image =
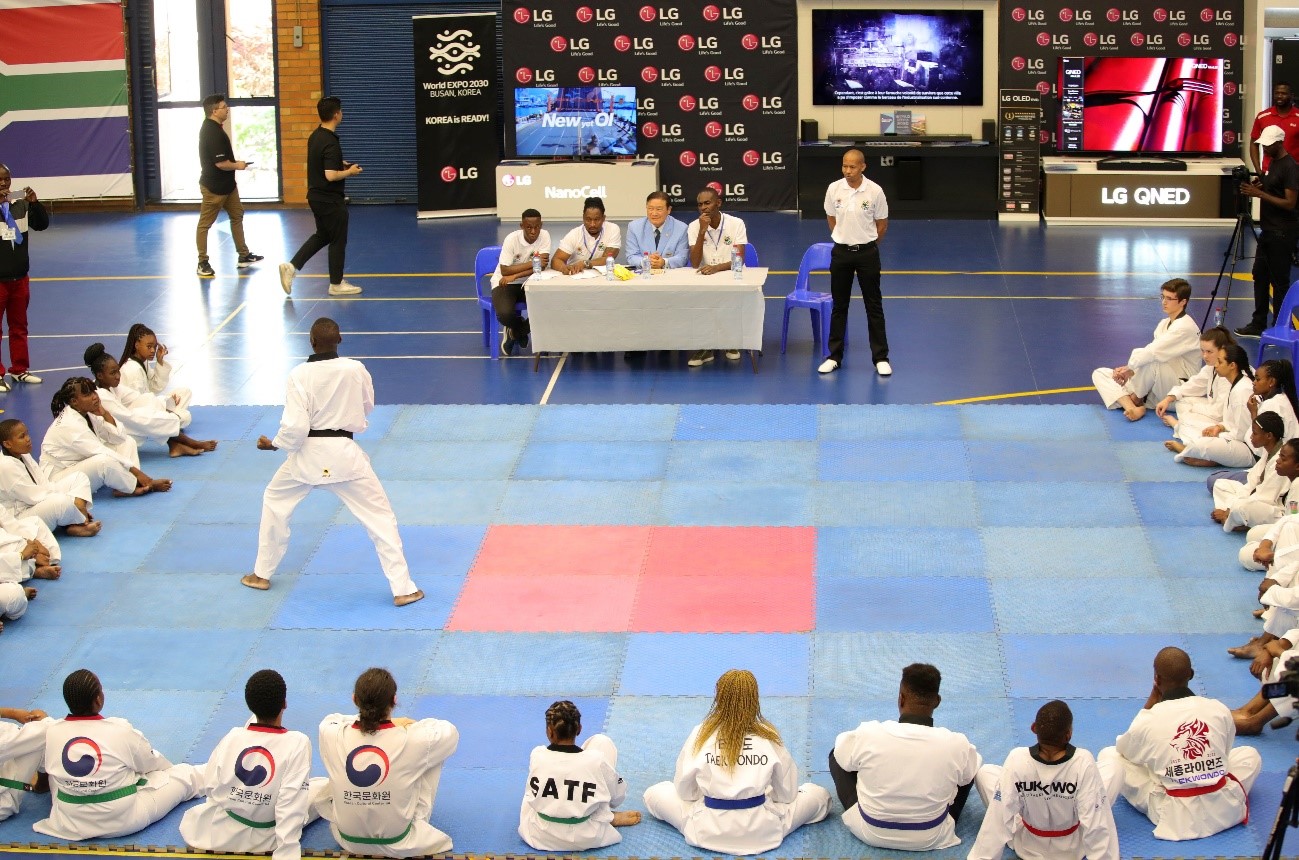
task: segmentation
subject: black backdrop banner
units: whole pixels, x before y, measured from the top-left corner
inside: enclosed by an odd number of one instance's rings
[[[693,208],[696,193],[707,184],[722,193],[729,208],[757,210],[791,209],[796,207],[797,88],[796,5],[785,0],[736,0],[726,3],[667,0],[638,5],[604,0],[504,0],[506,150],[514,155],[514,87],[608,85],[637,87],[638,157],[654,157],[660,161],[660,179],[674,206]]]
[[[418,203],[419,215],[466,214],[494,211],[498,132],[493,107],[496,103],[496,41],[494,13],[417,16],[413,18]]]
[[[1058,61],[1060,57],[1092,57],[1211,58],[1224,60],[1222,100],[1222,154],[1235,156],[1246,117],[1242,113],[1243,44],[1244,11],[1243,0],[1100,0],[1068,0],[1063,4],[1041,0],[1004,0],[1000,4],[999,88],[1006,89],[1035,89],[1042,94],[1043,122],[1039,137],[1044,149],[1056,149],[1058,128]]]

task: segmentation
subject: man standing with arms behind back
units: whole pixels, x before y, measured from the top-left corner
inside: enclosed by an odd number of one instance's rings
[[[263,259],[261,255],[251,253],[246,243],[243,228],[244,210],[238,192],[235,171],[247,169],[248,162],[234,159],[232,142],[223,127],[229,116],[230,109],[223,94],[213,94],[202,100],[205,116],[199,135],[199,152],[201,168],[200,187],[202,199],[196,237],[198,260],[196,274],[201,278],[212,278],[216,275],[208,260],[208,233],[223,208],[227,213],[231,232],[238,254],[237,268],[246,268]]]
[[[316,230],[299,249],[291,261],[279,265],[280,282],[285,293],[290,295],[295,275],[320,249],[329,246],[329,296],[357,295],[363,290],[343,280],[349,216],[344,191],[345,179],[363,172],[361,166],[344,161],[341,154],[341,143],[335,131],[344,118],[340,100],[335,97],[324,97],[318,101],[318,114],[322,124],[309,136],[307,157],[308,201],[315,220]]]
[[[892,375],[880,285],[881,271],[878,244],[886,234],[888,225],[887,200],[880,186],[865,177],[865,158],[860,150],[852,149],[845,153],[842,162],[843,179],[831,183],[827,190],[824,207],[834,244],[829,268],[833,301],[829,340],[830,356],[819,367],[819,373],[827,374],[837,370],[843,362],[845,333],[854,277],[859,280],[868,319],[869,340],[877,373],[881,376]]]
[[[29,272],[29,230],[44,231],[50,224],[48,213],[30,187],[14,191],[11,187],[12,179],[10,169],[0,162],[0,314],[9,320],[10,374],[18,382],[36,384],[42,381],[40,377],[29,372],[28,333],[27,313],[30,297]],[[0,363],[0,392],[9,392],[10,384]]]

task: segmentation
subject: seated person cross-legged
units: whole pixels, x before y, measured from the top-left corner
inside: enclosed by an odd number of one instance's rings
[[[1121,409],[1129,420],[1135,421],[1144,416],[1147,404],[1156,405],[1179,382],[1192,376],[1197,370],[1196,361],[1199,355],[1199,328],[1185,311],[1192,291],[1190,284],[1183,279],[1175,278],[1164,283],[1160,289],[1161,301],[1166,318],[1157,324],[1151,343],[1132,351],[1126,364],[1115,368],[1099,368],[1093,372],[1092,380],[1107,409]]]

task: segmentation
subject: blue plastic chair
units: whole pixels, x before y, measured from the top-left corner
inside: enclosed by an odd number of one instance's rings
[[[1270,344],[1290,351],[1290,361],[1299,368],[1299,331],[1296,326],[1296,315],[1299,311],[1299,279],[1290,286],[1276,319],[1276,323],[1261,334],[1256,364],[1262,363],[1265,349]]]
[[[795,289],[786,298],[784,306],[781,341],[781,354],[786,352],[788,326],[791,308],[806,308],[810,310],[813,336],[821,344],[823,357],[830,356],[829,341],[830,318],[833,302],[830,293],[810,291],[808,285],[812,271],[823,271],[828,269],[833,243],[817,243],[810,246],[803,255],[795,283]]]
[[[745,267],[755,267],[759,266],[759,257],[755,246],[751,243],[745,243],[744,261]]]
[[[498,268],[501,246],[487,246],[478,251],[475,260],[474,269],[475,287],[478,305],[481,313],[483,330],[483,343],[493,360],[500,360],[500,342],[497,336],[500,326],[492,301],[490,290],[484,293],[484,278]],[[526,309],[526,302],[519,302],[517,308]]]

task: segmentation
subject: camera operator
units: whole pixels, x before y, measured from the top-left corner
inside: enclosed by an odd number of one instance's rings
[[[1284,149],[1285,132],[1279,126],[1269,126],[1260,133],[1259,141],[1269,161],[1268,170],[1256,181],[1239,185],[1241,194],[1260,199],[1260,231],[1252,274],[1255,292],[1255,307],[1250,323],[1235,330],[1238,336],[1259,336],[1269,323],[1269,284],[1272,313],[1278,312],[1283,302],[1290,282],[1291,260],[1299,230],[1299,213],[1295,209],[1299,196],[1299,165]]]
[[[1250,666],[1251,673],[1262,681],[1265,686],[1248,703],[1232,711],[1237,735],[1258,735],[1269,721],[1278,716],[1295,717],[1296,703],[1291,691],[1279,689],[1287,686],[1286,680],[1294,680],[1294,673],[1287,663],[1299,657],[1299,651],[1293,644],[1299,642],[1299,628],[1288,632],[1282,637],[1271,641],[1261,650]]]

